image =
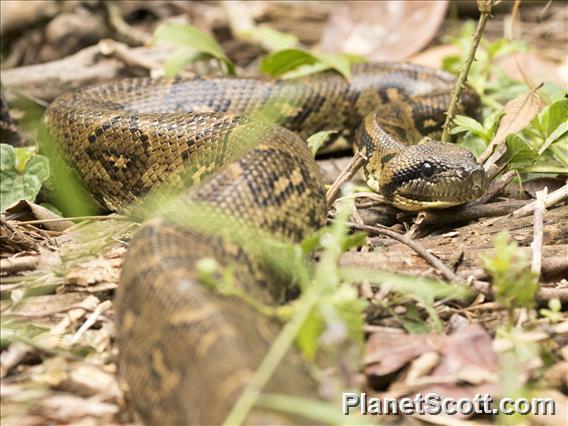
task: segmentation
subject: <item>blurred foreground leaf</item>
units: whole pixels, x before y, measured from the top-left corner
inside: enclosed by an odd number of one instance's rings
[[[360,56],[342,53],[343,54],[334,54],[310,51],[297,48],[292,48],[274,52],[264,57],[260,64],[260,71],[272,77],[295,78],[304,76],[331,69],[341,74],[345,79],[349,80],[351,76],[351,64],[365,62],[364,58]]]
[[[235,67],[232,61],[226,56],[221,47],[213,37],[209,34],[200,30],[192,25],[168,22],[159,26],[154,32],[152,41],[156,44],[160,44],[171,45],[179,48],[166,60],[165,67],[166,76],[173,76],[178,72],[187,64],[209,57],[215,58],[225,64],[230,75],[235,75]]]

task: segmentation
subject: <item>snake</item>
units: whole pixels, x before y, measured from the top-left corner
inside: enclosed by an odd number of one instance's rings
[[[103,82],[60,96],[48,108],[44,119],[65,159],[100,205],[111,211],[132,212],[150,198],[160,214],[149,214],[130,242],[115,299],[119,370],[135,415],[145,424],[220,424],[251,379],[283,325],[265,315],[239,295],[219,292],[207,284],[208,280],[230,278],[235,288],[263,303],[274,306],[283,303],[293,290],[284,274],[278,273],[257,253],[227,236],[232,232],[256,230],[284,242],[297,243],[326,224],[327,205],[321,173],[305,138],[320,131],[335,130],[329,138],[354,139],[354,149],[365,157],[364,174],[368,186],[379,193],[393,206],[410,211],[455,206],[480,197],[486,188],[486,175],[472,153],[458,145],[433,140],[440,132],[456,79],[445,72],[406,63],[354,64],[350,79],[331,71],[293,79],[272,81],[259,78],[180,78],[166,79],[132,78]],[[264,388],[264,392],[309,397],[318,396],[318,382],[297,351],[289,351]],[[246,424],[301,424],[309,419],[256,405],[247,416]],[[459,99],[459,112],[473,117],[480,112],[480,98],[466,86]],[[214,260],[213,268],[207,273],[202,259]],[[181,206],[194,212],[187,215]]]

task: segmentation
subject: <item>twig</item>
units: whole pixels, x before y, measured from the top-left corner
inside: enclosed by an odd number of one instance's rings
[[[564,287],[554,288],[545,287],[540,289],[537,293],[536,297],[537,301],[540,305],[548,305],[548,302],[553,299],[557,299],[563,304],[568,303],[568,288]]]
[[[330,207],[336,199],[342,185],[346,182],[350,180],[367,161],[367,157],[358,151],[353,157],[345,169],[344,169],[333,183],[327,192],[326,196],[327,202],[328,207]]]
[[[420,213],[415,220],[415,224],[421,227],[446,224],[451,223],[468,222],[477,219],[487,217],[505,216],[522,206],[526,206],[527,202],[522,200],[508,200],[503,202],[478,205],[467,205],[450,209],[425,211]]]
[[[36,269],[39,263],[39,256],[23,256],[19,257],[13,257],[2,259],[0,259],[0,268],[1,272],[9,274],[23,271],[27,271]]]
[[[132,66],[148,70],[152,72],[156,70],[161,70],[162,66],[160,62],[155,60],[136,49],[132,49],[125,44],[111,39],[104,39],[99,41],[98,45],[102,54],[106,56],[112,56],[120,60],[126,64]]]
[[[545,207],[548,209],[553,206],[563,201],[568,200],[568,182],[567,184],[555,191],[547,195],[545,202]],[[518,218],[526,216],[533,212],[537,206],[537,201],[534,201],[514,211],[511,215],[515,218]]]
[[[543,190],[537,192],[536,206],[534,214],[534,236],[531,245],[532,254],[531,271],[534,272],[539,278],[541,273],[542,259],[543,233],[543,217],[546,209],[545,202],[548,189],[546,186]]]
[[[137,45],[143,45],[150,40],[150,35],[128,24],[123,18],[120,9],[119,3],[110,1],[104,3],[107,9],[110,24],[119,36],[129,43]]]
[[[385,227],[379,226],[375,226],[363,225],[350,222],[345,223],[352,228],[368,232],[371,234],[380,235],[384,235],[394,239],[406,245],[412,249],[434,267],[439,270],[444,277],[451,282],[458,282],[462,280],[440,260],[429,252],[422,246],[407,236],[393,231]]]
[[[541,287],[538,291],[536,297],[537,304],[540,306],[546,306],[551,299],[559,299],[563,304],[568,303],[568,287],[562,287],[555,288],[545,287]],[[494,300],[494,293],[489,283],[484,281],[474,280],[471,286],[475,291],[486,296],[490,300]]]
[[[455,115],[460,96],[475,57],[475,54],[483,34],[487,22],[490,16],[493,3],[493,0],[478,0],[478,8],[481,13],[468,54],[453,91],[452,97],[443,128],[442,141],[447,142],[449,138],[450,126]]]
[[[96,309],[89,316],[86,320],[72,337],[70,340],[70,345],[76,344],[84,333],[94,324],[100,315],[112,305],[112,301],[108,300],[97,305]]]

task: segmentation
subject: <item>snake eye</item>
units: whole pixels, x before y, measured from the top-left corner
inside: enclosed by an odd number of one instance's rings
[[[432,176],[434,172],[435,169],[433,165],[427,162],[423,162],[421,166],[421,172],[423,176],[427,178]]]

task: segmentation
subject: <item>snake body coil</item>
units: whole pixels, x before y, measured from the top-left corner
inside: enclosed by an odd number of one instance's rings
[[[456,205],[478,197],[485,187],[485,175],[471,154],[453,145],[432,141],[406,146],[440,130],[454,81],[451,75],[407,64],[367,64],[355,66],[350,83],[332,72],[290,81],[268,82],[252,79],[210,79],[159,81],[132,79],[101,84],[59,97],[47,110],[47,125],[60,140],[65,155],[99,202],[111,210],[128,211],[152,190],[158,202],[179,193],[185,205],[205,205],[205,213],[225,213],[233,230],[256,228],[284,241],[298,241],[326,223],[325,195],[317,165],[303,139],[319,130],[340,129],[347,138],[356,134],[356,148],[370,159],[365,167],[367,182],[396,206],[409,210]],[[237,297],[223,295],[204,287],[198,261],[210,257],[217,260],[216,278],[230,271],[238,287],[267,303],[281,303],[286,287],[252,254],[220,236],[212,238],[197,224],[185,228],[170,213],[148,221],[131,241],[116,301],[121,373],[128,383],[133,405],[145,423],[153,424],[215,424],[221,422],[264,356],[279,328]],[[317,387],[296,355],[290,353],[266,387],[268,392],[315,396]],[[246,420],[251,423],[281,422],[286,420],[269,411],[255,409]],[[462,111],[472,114],[479,105],[477,97],[467,89],[462,96]],[[279,120],[281,127],[268,123],[267,118]]]

